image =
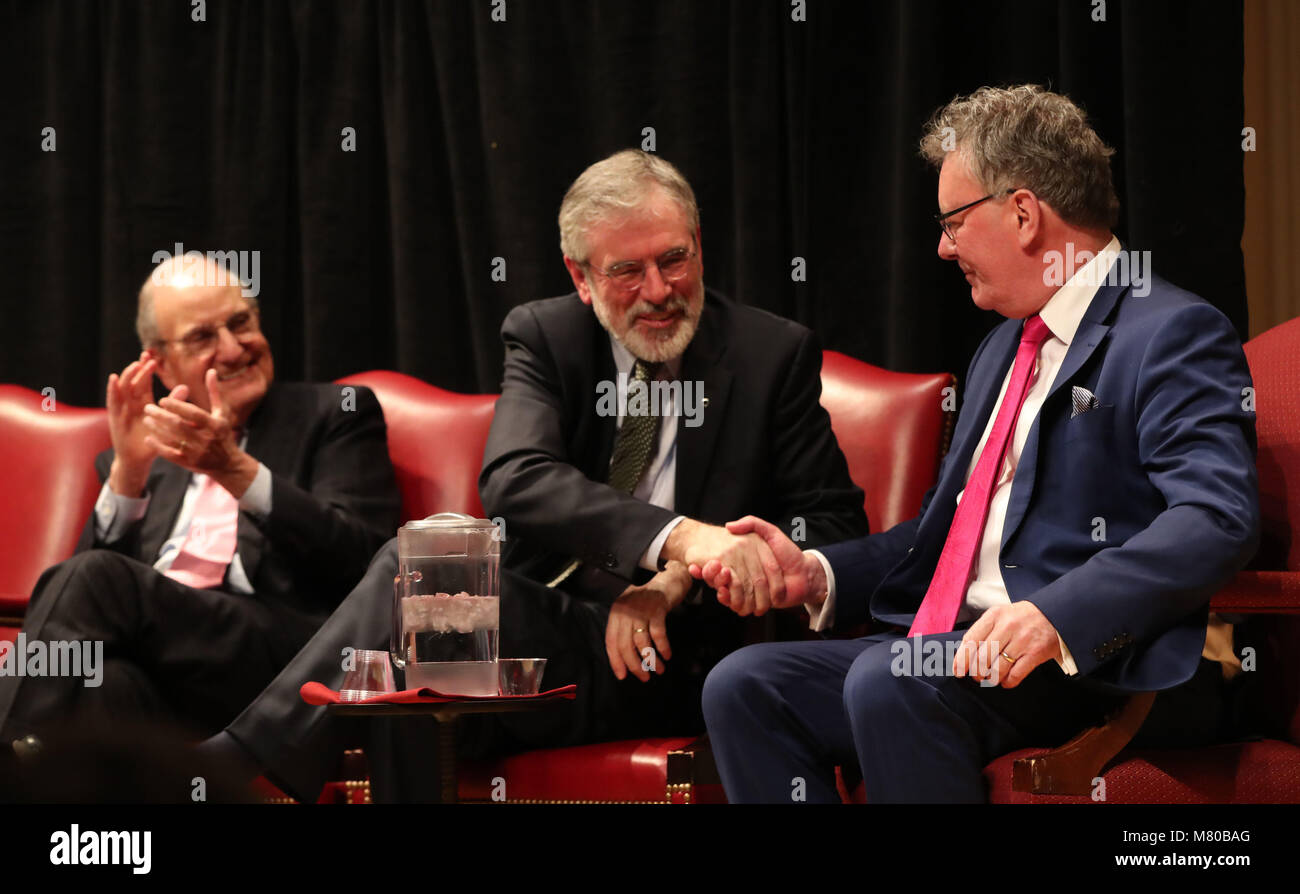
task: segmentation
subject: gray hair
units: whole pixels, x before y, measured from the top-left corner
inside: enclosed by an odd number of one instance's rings
[[[192,262],[184,256],[163,261],[146,279],[142,285],[138,295],[135,328],[142,348],[147,349],[165,347],[166,343],[158,328],[154,307],[153,285],[166,285],[171,276],[180,271],[187,264]],[[247,287],[234,271],[223,268],[227,281],[231,286]],[[258,300],[254,297],[244,296],[246,302],[254,313],[260,313]],[[208,259],[207,265],[215,263]]]
[[[699,214],[693,190],[681,172],[670,163],[655,155],[637,149],[626,149],[588,167],[570,186],[561,204],[558,219],[563,255],[579,262],[588,260],[587,234],[593,226],[617,215],[624,214],[640,206],[653,189],[661,188],[677,203],[684,213],[692,234],[698,230]]]
[[[139,292],[135,325],[138,338],[143,349],[149,349],[164,343],[158,329],[154,312],[154,304],[150,278],[146,280]]]
[[[1118,220],[1119,202],[1114,189],[1109,159],[1115,150],[1105,145],[1088,123],[1085,112],[1070,99],[1038,85],[1021,85],[1008,88],[982,87],[968,96],[959,96],[937,111],[925,125],[919,153],[938,170],[949,150],[955,149],[968,165],[971,173],[986,191],[996,194],[1011,188],[1027,188],[1050,206],[1070,225],[1088,228],[1112,228]]]

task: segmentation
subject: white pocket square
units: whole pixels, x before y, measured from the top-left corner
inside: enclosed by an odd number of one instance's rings
[[[1099,407],[1100,403],[1096,396],[1087,389],[1080,386],[1072,386],[1072,404],[1071,419]]]

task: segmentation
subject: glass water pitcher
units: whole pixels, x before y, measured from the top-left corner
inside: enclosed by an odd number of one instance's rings
[[[407,688],[428,687],[445,694],[491,696],[499,693],[498,669],[500,581],[499,576],[500,540],[493,522],[457,513],[443,513],[407,523],[398,532],[399,572],[395,582],[391,650],[395,665],[405,671]]]

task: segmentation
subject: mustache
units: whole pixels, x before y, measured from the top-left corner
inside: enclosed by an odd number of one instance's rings
[[[689,301],[683,296],[674,294],[666,301],[657,305],[647,301],[638,300],[636,304],[629,308],[626,314],[626,318],[629,322],[644,314],[651,314],[667,312],[672,313],[686,313],[689,309]]]

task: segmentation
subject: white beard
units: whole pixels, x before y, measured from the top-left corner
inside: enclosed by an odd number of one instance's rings
[[[593,296],[592,306],[601,325],[635,357],[649,363],[661,363],[673,360],[682,355],[693,338],[697,328],[703,305],[703,288],[701,284],[697,301],[689,301],[675,296],[662,308],[657,308],[645,302],[639,302],[623,312],[621,320],[612,321],[606,303],[598,296]],[[637,329],[634,322],[637,316],[662,310],[683,310],[684,314],[672,328],[661,333],[646,334]]]

